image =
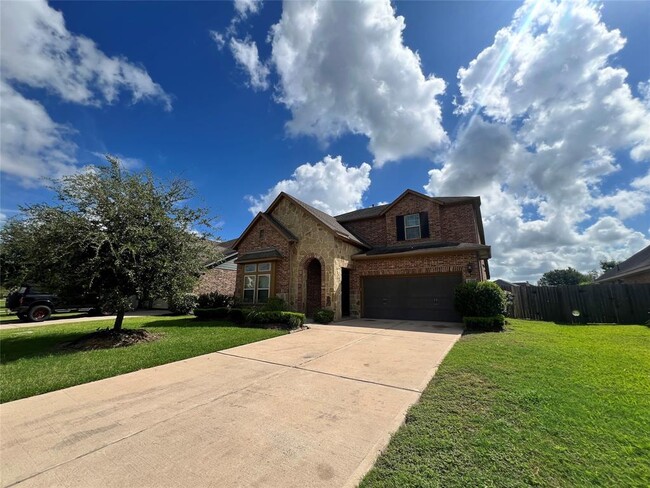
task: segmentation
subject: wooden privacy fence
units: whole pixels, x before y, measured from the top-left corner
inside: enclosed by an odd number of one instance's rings
[[[516,318],[534,319],[564,323],[598,323],[643,324],[650,319],[650,284],[597,284],[599,285],[569,286],[515,286],[512,291],[513,295],[512,316]]]

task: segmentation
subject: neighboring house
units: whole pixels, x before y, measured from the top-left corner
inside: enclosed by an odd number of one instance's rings
[[[514,287],[515,289],[518,285],[515,284],[502,279],[498,279],[494,280],[495,285],[496,284],[503,290],[508,292],[512,292]]]
[[[513,292],[513,289],[518,287],[521,286],[531,286],[529,282],[509,282],[505,280],[501,279],[498,279],[494,280],[495,285],[496,284],[502,289],[505,291],[509,292]]]
[[[358,210],[334,217],[312,207],[285,193],[281,193],[266,211],[257,215],[232,247],[238,252],[236,296],[246,302],[260,303],[273,296],[283,298],[292,309],[305,312],[309,316],[319,308],[334,309],[336,320],[343,316],[458,321],[460,317],[453,308],[453,293],[456,286],[465,280],[483,280],[489,278],[490,247],[485,244],[479,197],[430,197],[408,189],[391,203]]]
[[[607,271],[595,280],[596,283],[624,283],[628,284],[639,283],[650,283],[650,245],[643,249],[626,260],[622,262],[612,269]]]
[[[194,290],[194,293],[201,294],[215,292],[225,295],[234,296],[235,290],[237,267],[235,260],[238,254],[232,247],[237,239],[219,242],[215,244],[216,248],[220,255],[219,260],[207,264],[206,268]]]

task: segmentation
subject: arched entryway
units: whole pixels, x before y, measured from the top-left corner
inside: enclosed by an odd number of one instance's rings
[[[322,307],[322,267],[320,261],[314,258],[309,261],[306,265],[306,312],[307,316],[312,317],[314,312]]]

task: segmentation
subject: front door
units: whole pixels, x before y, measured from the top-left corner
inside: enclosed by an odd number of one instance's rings
[[[342,268],[341,298],[342,310],[342,316],[350,316],[350,270],[346,268]]]

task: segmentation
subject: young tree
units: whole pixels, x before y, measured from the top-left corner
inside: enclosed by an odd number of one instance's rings
[[[56,180],[51,187],[57,194],[59,204],[53,205],[40,204],[22,207],[22,215],[9,221],[0,232],[1,241],[0,258],[3,285],[15,286],[27,281],[37,282],[64,296],[77,296],[82,293],[98,295],[101,306],[117,313],[113,329],[119,331],[133,296],[141,300],[160,297],[165,298],[190,291],[200,274],[205,262],[214,257],[214,248],[204,235],[198,235],[195,228],[211,229],[213,220],[205,208],[194,209],[184,203],[195,194],[187,181],[178,179],[165,183],[156,180],[150,172],[132,173],[123,169],[118,159],[106,155],[109,164]]]
[[[600,266],[603,272],[606,272],[617,267],[620,263],[619,261],[613,260],[608,261],[606,260],[601,260],[600,262]]]
[[[567,269],[562,269],[554,270],[544,273],[538,282],[539,286],[575,285],[592,283],[594,278],[594,273],[592,272],[584,274],[569,266]]]

